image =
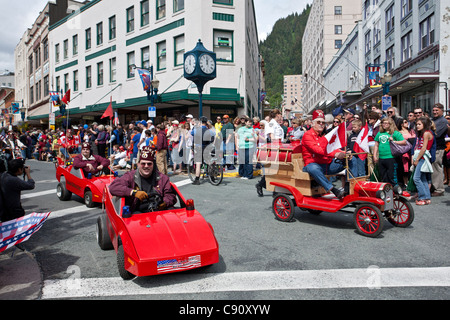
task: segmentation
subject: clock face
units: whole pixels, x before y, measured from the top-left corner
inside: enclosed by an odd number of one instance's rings
[[[192,74],[194,71],[196,67],[196,60],[194,55],[191,54],[187,56],[185,60],[184,67],[187,74]]]
[[[216,67],[214,59],[209,55],[208,54],[204,54],[200,56],[199,63],[201,69],[204,73],[209,74],[213,73]]]

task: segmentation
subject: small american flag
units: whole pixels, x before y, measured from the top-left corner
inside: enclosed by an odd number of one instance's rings
[[[0,253],[11,247],[16,245],[29,239],[31,236],[33,234],[39,230],[50,214],[50,212],[45,213],[32,213],[28,215],[6,222],[0,223]]]
[[[58,102],[59,97],[59,93],[56,91],[50,91],[49,94],[50,94],[50,98],[53,104],[53,106],[56,106]]]
[[[199,255],[195,255],[197,256],[192,256],[186,259],[177,259],[161,260],[157,262],[157,269],[158,273],[162,273],[174,271],[181,271],[199,267],[201,267],[201,256]]]

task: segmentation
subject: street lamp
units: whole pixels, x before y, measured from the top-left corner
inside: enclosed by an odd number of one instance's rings
[[[23,105],[19,108],[20,114],[21,112],[21,118],[23,123],[25,121],[26,111],[26,107],[22,104]]]
[[[381,82],[383,86],[383,95],[388,95],[390,91],[390,84],[392,80],[392,75],[388,72],[386,72],[381,78]]]

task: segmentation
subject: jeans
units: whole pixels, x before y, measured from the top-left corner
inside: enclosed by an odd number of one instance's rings
[[[241,177],[245,177],[249,179],[253,178],[253,148],[249,149],[247,149],[241,148],[243,149],[239,149],[239,174]]]
[[[329,164],[323,164],[311,163],[303,168],[303,172],[309,173],[320,185],[325,188],[326,191],[330,191],[333,187],[332,183],[324,175],[333,175],[341,172],[345,167],[341,164],[333,161]]]
[[[354,178],[358,177],[364,176],[366,175],[365,170],[365,160],[360,159],[356,156],[353,156],[349,164],[350,170]]]
[[[421,171],[422,166],[426,160],[422,159],[420,160],[419,160],[418,164],[415,170],[413,179],[417,189],[418,193],[418,200],[427,200],[431,199],[430,189],[429,188],[428,184],[427,173]]]

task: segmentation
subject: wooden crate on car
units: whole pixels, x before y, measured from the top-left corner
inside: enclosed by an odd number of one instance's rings
[[[311,176],[307,173],[302,171],[304,166],[303,160],[301,152],[301,147],[300,143],[284,144],[268,144],[258,149],[257,157],[259,162],[264,163],[264,172],[266,180],[266,189],[269,191],[280,191],[270,183],[272,182],[280,182],[297,188],[302,194],[307,196],[320,195],[326,192],[325,190],[317,184]]]

